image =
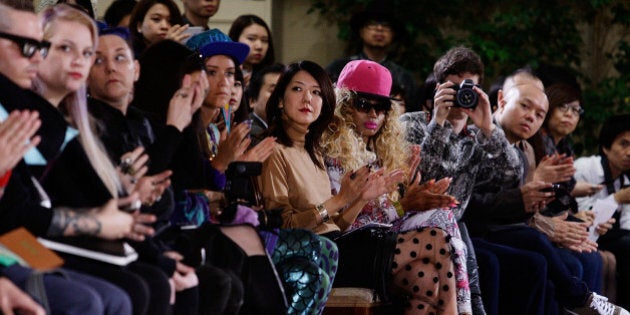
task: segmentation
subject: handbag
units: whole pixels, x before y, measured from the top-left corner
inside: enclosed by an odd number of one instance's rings
[[[364,226],[343,234],[334,240],[339,248],[339,265],[333,287],[356,287],[367,288],[375,290],[381,300],[386,303],[391,301],[391,295],[387,292],[392,280],[391,270],[396,243],[397,233],[391,231],[391,227],[387,225],[378,225],[374,224]]]

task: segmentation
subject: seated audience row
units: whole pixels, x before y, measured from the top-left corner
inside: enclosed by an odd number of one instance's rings
[[[568,139],[582,115],[580,90],[574,83],[554,82],[546,87],[531,69],[521,69],[508,76],[497,94],[497,108],[493,114],[490,99],[480,87],[485,75],[480,57],[467,47],[453,47],[434,64],[435,90],[423,96],[432,112],[415,112],[415,87],[406,70],[385,58],[394,36],[404,36],[404,31],[387,10],[368,10],[353,17],[351,26],[363,42],[361,54],[329,65],[328,71],[310,60],[276,65],[270,27],[254,14],[236,18],[228,35],[206,26],[221,1],[202,6],[196,0],[185,0],[183,15],[172,0],[116,1],[119,11],[112,6],[110,26],[124,25],[127,8],[130,28],[97,26],[85,3],[53,5],[36,15],[27,1],[1,0],[0,31],[0,196],[1,234],[22,226],[36,236],[64,242],[79,239],[87,243],[129,244],[139,259],[121,266],[62,252],[63,268],[42,273],[33,271],[11,252],[2,253],[0,294],[10,298],[0,301],[0,309],[55,314],[322,314],[332,287],[368,287],[397,314],[629,314],[602,295],[603,261],[608,249],[618,258],[619,304],[627,308],[627,218],[630,133],[628,115],[615,116],[601,129],[600,155],[575,160]],[[611,219],[598,217],[589,208],[605,197],[617,210]],[[467,91],[471,105],[458,96]]]

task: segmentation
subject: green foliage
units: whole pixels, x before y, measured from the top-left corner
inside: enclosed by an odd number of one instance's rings
[[[486,67],[486,80],[483,84],[488,88],[496,77],[507,74],[525,65],[536,67],[542,63],[567,68],[576,74],[582,85],[587,111],[574,135],[577,148],[585,153],[596,152],[596,136],[602,121],[613,114],[630,112],[630,3],[626,0],[593,0],[587,1],[553,0],[508,1],[490,0],[467,1],[461,0],[388,0],[389,4],[405,24],[406,29],[411,36],[391,50],[396,53],[393,57],[398,63],[411,70],[421,83],[431,71],[435,60],[454,45],[464,45],[476,51],[482,58]],[[353,14],[365,8],[372,1],[368,0],[312,0],[311,12],[315,12],[339,25],[338,37],[348,41],[348,53],[356,52],[357,46],[348,26],[348,21]]]

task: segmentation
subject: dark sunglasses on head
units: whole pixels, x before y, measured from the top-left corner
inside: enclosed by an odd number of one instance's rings
[[[43,58],[46,57],[48,52],[51,45],[49,41],[38,41],[34,39],[0,32],[0,38],[4,38],[12,41],[20,47],[21,53],[25,58],[31,58],[38,50]]]
[[[366,113],[370,113],[372,109],[378,114],[383,114],[391,109],[391,102],[390,100],[370,98],[359,95],[354,99],[353,105],[359,112]]]

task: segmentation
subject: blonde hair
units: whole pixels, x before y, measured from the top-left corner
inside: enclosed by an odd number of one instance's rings
[[[116,170],[112,162],[109,158],[101,142],[95,135],[87,108],[87,101],[86,82],[78,90],[70,93],[61,101],[59,109],[66,114],[72,125],[79,130],[79,140],[94,170],[113,197],[117,197],[123,190]],[[59,21],[77,22],[87,27],[90,32],[95,50],[98,42],[98,32],[94,21],[86,14],[65,4],[60,4],[48,8],[40,13],[41,22],[44,33],[44,39],[50,39],[53,35],[55,31],[55,23]],[[36,90],[44,89],[46,84],[39,77],[34,86]]]
[[[352,104],[357,94],[345,88],[335,89],[337,102],[334,118],[322,138],[324,152],[326,156],[337,160],[345,172],[352,171],[368,163],[377,161],[380,166],[389,170],[400,169],[407,172],[409,168],[408,159],[410,153],[408,144],[405,140],[403,129],[398,120],[398,116],[394,107],[385,113],[385,117],[383,125],[379,131],[365,143],[361,135],[357,133],[352,114],[354,109]]]

